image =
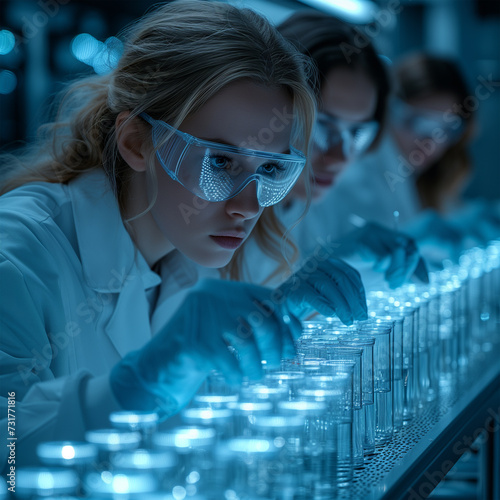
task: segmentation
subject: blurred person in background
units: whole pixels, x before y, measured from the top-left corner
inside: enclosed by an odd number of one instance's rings
[[[494,205],[480,201],[470,202],[463,199],[463,193],[472,172],[472,163],[467,149],[476,131],[474,112],[464,111],[462,105],[470,93],[456,62],[444,57],[415,53],[404,57],[393,67],[394,95],[390,100],[387,130],[377,150],[361,159],[340,178],[331,195],[337,211],[342,214],[337,231],[341,233],[348,232],[353,225],[360,225],[367,221],[375,221],[389,228],[402,228],[418,240],[421,247],[426,247],[425,256],[438,265],[443,258],[456,258],[463,249],[472,244],[481,244],[498,236],[499,218]]]
[[[427,276],[424,263],[413,240],[407,236],[377,224],[367,223],[363,228],[341,234],[337,229],[343,222],[338,220],[343,214],[336,212],[334,194],[336,182],[345,170],[350,170],[352,164],[376,148],[384,132],[390,85],[389,78],[384,64],[368,38],[353,26],[327,14],[301,11],[291,16],[278,26],[279,31],[304,54],[311,58],[318,72],[310,77],[310,84],[318,100],[318,111],[313,131],[309,159],[312,170],[304,173],[285,200],[275,207],[280,220],[289,228],[292,242],[297,246],[302,257],[308,257],[321,248],[356,265],[374,264],[378,274],[383,271],[387,283],[394,288],[402,284],[413,275],[425,281]],[[250,264],[249,272],[254,277],[274,279],[279,278],[272,270],[271,261],[263,266],[262,260],[255,258]]]

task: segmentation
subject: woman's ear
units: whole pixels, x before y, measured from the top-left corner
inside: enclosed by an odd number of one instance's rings
[[[146,149],[144,146],[144,130],[140,127],[138,118],[127,121],[130,114],[129,110],[119,113],[116,119],[117,148],[124,161],[134,170],[138,172],[146,171],[147,167],[146,154]]]

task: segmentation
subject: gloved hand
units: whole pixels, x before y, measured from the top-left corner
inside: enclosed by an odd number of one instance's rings
[[[279,287],[278,291],[285,296],[287,305],[292,313],[299,318],[304,318],[315,311],[327,316],[336,315],[344,324],[352,324],[354,320],[362,320],[367,319],[367,309],[365,291],[359,273],[345,262],[330,256],[327,248],[323,254],[319,253],[309,259],[301,268]]]
[[[459,225],[448,220],[433,210],[426,210],[405,226],[405,231],[417,240],[418,243],[428,260],[433,261],[441,261],[447,259],[456,262],[461,253],[464,248],[464,240],[466,235]]]
[[[375,262],[373,268],[376,272],[384,272],[385,279],[391,288],[396,288],[402,285],[413,276],[423,282],[428,283],[429,281],[426,265],[418,250],[416,243],[412,238],[400,232],[394,231],[374,222],[368,222],[366,225],[347,234],[337,242],[336,255],[346,258],[350,256],[358,255],[362,260]]]
[[[131,352],[112,369],[110,376],[111,388],[117,400],[124,409],[135,410],[156,410],[166,416],[176,413],[189,402],[211,370],[219,370],[230,384],[240,384],[243,375],[255,380],[262,377],[261,360],[266,360],[268,366],[279,367],[282,357],[293,357],[295,351],[293,342],[301,335],[301,323],[288,309],[286,303],[273,295],[273,289],[243,283],[208,279],[201,281],[196,285],[164,329],[139,350]]]
[[[461,228],[465,234],[465,239],[471,240],[471,245],[484,245],[500,236],[500,202],[493,200],[476,199],[465,202],[458,210],[451,213],[447,218],[450,223]]]

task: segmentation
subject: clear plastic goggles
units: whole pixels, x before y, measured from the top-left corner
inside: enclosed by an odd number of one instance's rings
[[[324,113],[318,112],[313,133],[313,142],[317,149],[324,153],[341,144],[344,156],[348,159],[361,155],[371,146],[377,134],[379,127],[379,123],[375,120],[364,122],[349,122],[339,119],[333,117]]]
[[[412,131],[417,137],[422,138],[432,137],[439,130],[444,131],[452,142],[458,140],[462,134],[464,129],[464,122],[458,115],[454,115],[452,122],[446,121],[444,117],[445,113],[443,112],[428,110],[424,110],[408,104],[402,100],[396,98],[391,101],[391,107],[392,119],[397,126]]]
[[[202,140],[176,129],[163,121],[153,119],[145,113],[140,113],[142,118],[152,125],[152,138],[158,160],[168,175],[195,195],[207,201],[216,202],[227,200],[237,195],[252,181],[257,182],[257,197],[260,206],[265,207],[276,204],[287,195],[297,180],[305,165],[306,159],[303,153],[290,146],[291,154],[283,154],[252,150]]]

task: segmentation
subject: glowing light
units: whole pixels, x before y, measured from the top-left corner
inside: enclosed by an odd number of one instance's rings
[[[186,481],[187,483],[192,484],[196,483],[200,480],[200,476],[199,472],[195,471],[193,471],[187,476]]]
[[[156,446],[163,447],[175,447],[179,449],[192,447],[207,446],[212,445],[216,434],[215,429],[211,428],[189,427],[181,427],[172,432],[162,432],[156,433],[153,439]]]
[[[70,460],[74,458],[75,456],[75,450],[73,446],[69,445],[65,445],[64,447],[63,445],[61,452],[61,456],[65,459]]]
[[[175,436],[175,446],[179,448],[186,448],[190,446],[191,442],[192,441],[188,438],[184,436]]]
[[[212,419],[213,417],[213,411],[210,409],[205,409],[200,412],[200,417],[203,419]]]
[[[251,439],[240,438],[236,438],[229,441],[229,447],[232,451],[239,452],[249,453],[262,452],[266,452],[271,449],[271,445],[270,441],[263,439],[249,438]]]
[[[110,413],[110,420],[114,427],[130,429],[146,428],[156,424],[159,418],[158,414],[154,412],[144,412],[122,411]]]
[[[97,74],[105,74],[110,71],[110,67],[108,61],[107,54],[105,50],[100,50],[94,58],[92,62],[92,66],[94,70]]]
[[[195,401],[210,404],[228,403],[238,401],[238,394],[230,395],[226,395],[208,394],[206,395],[199,395],[195,396]]]
[[[0,94],[7,95],[14,91],[17,86],[17,79],[16,75],[12,72],[8,70],[0,70]]]
[[[54,488],[55,484],[55,482],[53,474],[49,472],[41,472],[38,477],[38,488],[44,490],[50,490]]]
[[[76,36],[73,40],[71,44],[71,49],[73,54],[78,60],[90,65],[92,61],[99,51],[102,43],[97,40],[90,34],[83,33]]]
[[[127,476],[123,474],[117,474],[113,479],[113,484],[112,482],[113,490],[117,493],[125,493],[129,491],[129,481]]]
[[[107,484],[111,484],[113,477],[112,473],[109,471],[103,471],[101,474],[101,478],[103,482]]]
[[[227,419],[231,418],[232,414],[230,410],[226,409],[200,408],[190,408],[183,411],[183,417],[186,421],[202,419],[203,420],[223,419]]]
[[[236,402],[228,404],[228,408],[232,410],[238,410],[244,412],[259,411],[259,410],[263,411],[272,409],[272,403],[268,402]]]
[[[109,55],[109,66],[112,68],[116,67],[123,51],[123,44],[118,38],[114,37],[109,37],[104,44]]]
[[[108,439],[108,444],[112,445],[116,445],[120,444],[120,436],[116,433],[114,433],[110,435]]]
[[[92,67],[97,74],[104,74],[109,72],[116,67],[123,51],[123,44],[117,37],[109,37],[104,43],[96,39],[90,34],[84,33],[76,36],[71,43],[71,50],[76,59]]]
[[[301,0],[302,2],[311,6],[342,18],[347,21],[357,23],[367,23],[372,22],[377,8],[374,3],[368,0]]]
[[[143,468],[150,467],[151,465],[151,458],[149,452],[146,450],[136,450],[134,454],[133,455],[133,459],[134,465],[135,465],[139,468]]]
[[[175,486],[172,490],[172,496],[173,496],[175,500],[183,500],[186,496],[186,489],[181,486]]]
[[[0,55],[6,55],[14,49],[15,45],[15,37],[13,33],[7,30],[0,30]]]
[[[186,486],[186,496],[191,497],[197,494],[197,489],[196,485],[192,484]]]
[[[283,437],[279,436],[279,437],[274,438],[274,445],[278,448],[282,448],[286,443],[285,439]]]

